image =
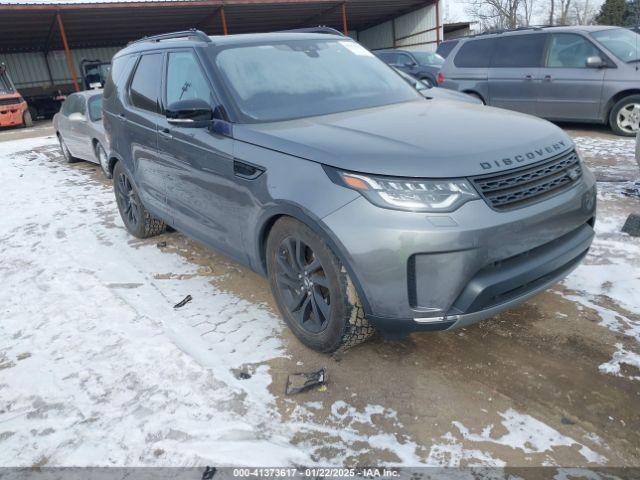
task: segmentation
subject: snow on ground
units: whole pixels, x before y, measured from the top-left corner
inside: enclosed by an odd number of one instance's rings
[[[376,451],[387,464],[449,466],[504,466],[506,462],[479,448],[468,448],[468,443],[500,444],[527,452],[544,452],[559,447],[577,448],[589,463],[606,461],[588,448],[530,416],[509,409],[501,415],[508,434],[496,437],[489,426],[477,434],[455,421],[460,436],[450,432],[425,447],[406,435],[395,411],[375,403],[359,409],[342,400],[329,405],[328,419],[319,414],[326,406],[319,402],[296,405],[293,415],[283,418],[268,387],[272,380],[267,361],[287,354],[281,339],[282,322],[262,305],[253,304],[216,288],[211,282],[213,277],[176,254],[161,251],[151,242],[136,241],[124,231],[111,191],[81,170],[63,164],[53,138],[0,142],[0,172],[4,187],[4,200],[0,206],[0,280],[3,286],[0,297],[0,465],[206,465],[339,465]],[[602,266],[588,263],[571,276],[567,288],[587,294],[580,300],[591,309],[605,292],[631,309],[637,305],[631,293],[638,285],[620,283],[617,268],[637,247],[612,234],[609,240],[598,240],[593,248],[613,249],[621,260]],[[638,327],[637,322],[612,312],[610,322],[626,333]],[[612,232],[619,227],[619,217],[599,223],[599,228]],[[195,299],[179,310],[172,307],[189,293]],[[546,444],[530,438],[529,430],[546,435]],[[617,375],[616,363],[602,370]],[[251,376],[242,380],[236,374],[241,369]],[[588,281],[593,275],[612,284]]]
[[[588,258],[562,283],[574,293],[565,294],[565,297],[597,312],[601,319],[601,324],[614,332],[621,333],[633,341],[632,346],[625,348],[622,344],[618,344],[611,360],[599,367],[601,372],[624,377],[634,380],[640,380],[638,375],[625,375],[621,372],[623,364],[640,369],[640,240],[620,231],[631,210],[599,209],[596,225],[596,236]],[[638,166],[635,160],[635,140],[622,138],[608,139],[596,137],[577,137],[573,139],[586,158],[611,157],[615,164],[588,162],[592,170],[605,181],[598,182],[598,199],[600,206],[607,202],[614,202],[636,186],[631,180],[638,176]],[[640,202],[635,200],[636,212],[640,211]]]
[[[132,238],[123,230],[111,189],[89,179],[86,173],[63,164],[53,138],[0,143],[0,175],[3,179],[0,245],[1,312],[0,337],[0,466],[20,466],[44,463],[51,465],[270,465],[313,464],[315,458],[333,462],[315,453],[323,445],[290,443],[300,428],[308,431],[310,437],[323,433],[324,425],[285,421],[280,416],[268,388],[272,381],[266,361],[286,354],[280,338],[281,321],[264,308],[218,290],[194,266],[178,256]],[[414,444],[380,432],[369,439],[353,428],[347,436],[337,436],[335,447],[345,459],[351,455],[350,444],[374,441],[379,449],[396,453],[403,462],[418,463]],[[371,415],[384,409],[376,405],[352,421],[371,423]],[[179,310],[172,307],[189,293],[195,299]],[[250,379],[239,379],[235,374],[240,368],[251,373]],[[338,417],[335,429],[339,431],[345,417]]]
[[[488,442],[506,446],[515,449],[519,449],[526,453],[538,453],[551,452],[554,448],[564,446],[578,446],[580,454],[589,462],[601,464],[606,462],[606,458],[596,453],[586,446],[567,436],[563,435],[551,427],[528,415],[519,413],[512,409],[499,413],[502,418],[502,425],[508,431],[502,436],[492,436],[494,425],[489,425],[478,433],[473,433],[460,422],[453,422],[464,439],[474,442]]]

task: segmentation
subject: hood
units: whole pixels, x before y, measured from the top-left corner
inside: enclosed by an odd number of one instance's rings
[[[477,98],[461,92],[437,87],[427,88],[420,90],[420,94],[426,98],[431,99],[457,101],[480,105],[483,104],[481,100]]]
[[[552,157],[572,147],[573,143],[563,131],[549,122],[530,116],[495,108],[458,102],[420,100],[405,103],[341,113],[275,123],[234,125],[234,137],[238,140],[350,171],[395,176],[444,178],[478,175],[514,168]]]

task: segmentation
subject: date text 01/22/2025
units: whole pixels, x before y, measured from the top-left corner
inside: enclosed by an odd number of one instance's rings
[[[233,476],[241,478],[258,477],[263,478],[267,477],[280,478],[328,477],[337,478],[343,478],[358,477],[362,476],[370,478],[393,478],[399,476],[399,471],[393,469],[381,468],[322,468],[306,468],[302,469],[294,468],[239,468],[233,469]]]

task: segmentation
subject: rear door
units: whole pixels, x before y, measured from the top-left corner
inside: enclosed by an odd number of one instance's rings
[[[550,35],[546,55],[546,61],[542,73],[542,78],[539,90],[536,112],[541,117],[560,120],[597,120],[601,119],[600,108],[605,68],[587,68],[587,57],[594,56],[606,57],[594,43],[584,36],[576,33],[555,33]]]
[[[496,38],[489,76],[489,98],[487,103],[493,106],[535,115],[538,90],[541,78],[543,59],[547,34],[543,33],[532,33],[534,34],[511,35]]]
[[[166,190],[164,183],[164,176],[165,170],[158,155],[157,142],[157,126],[161,113],[160,93],[161,89],[162,67],[163,57],[162,53],[150,53],[141,55],[127,86],[126,94],[128,107],[124,114],[126,123],[123,133],[126,138],[123,143],[130,149],[127,153],[131,159],[134,177],[140,197],[145,207],[161,217],[166,208],[165,202]]]
[[[168,188],[167,205],[177,228],[193,236],[239,260],[246,261],[239,225],[244,216],[239,206],[248,200],[237,184],[237,179],[234,175],[233,140],[204,127],[192,128],[170,124],[164,117],[160,120],[158,143],[163,164],[169,165],[170,170],[167,176]],[[214,108],[218,103],[210,82],[195,51],[191,49],[177,49],[166,53],[166,76],[163,102],[169,107],[178,100],[200,99],[209,103]]]

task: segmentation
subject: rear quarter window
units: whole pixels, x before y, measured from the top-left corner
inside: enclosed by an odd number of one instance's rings
[[[452,51],[457,45],[460,41],[445,41],[439,45],[436,51],[437,54],[444,58],[447,58]]]
[[[490,65],[494,47],[494,39],[481,39],[479,40],[471,40],[464,43],[460,48],[454,59],[454,66],[461,68],[488,68]]]
[[[118,57],[113,59],[111,68],[108,75],[103,92],[104,98],[111,98],[116,89],[116,84],[120,82],[124,78],[128,78],[135,61],[136,57],[131,55]]]

